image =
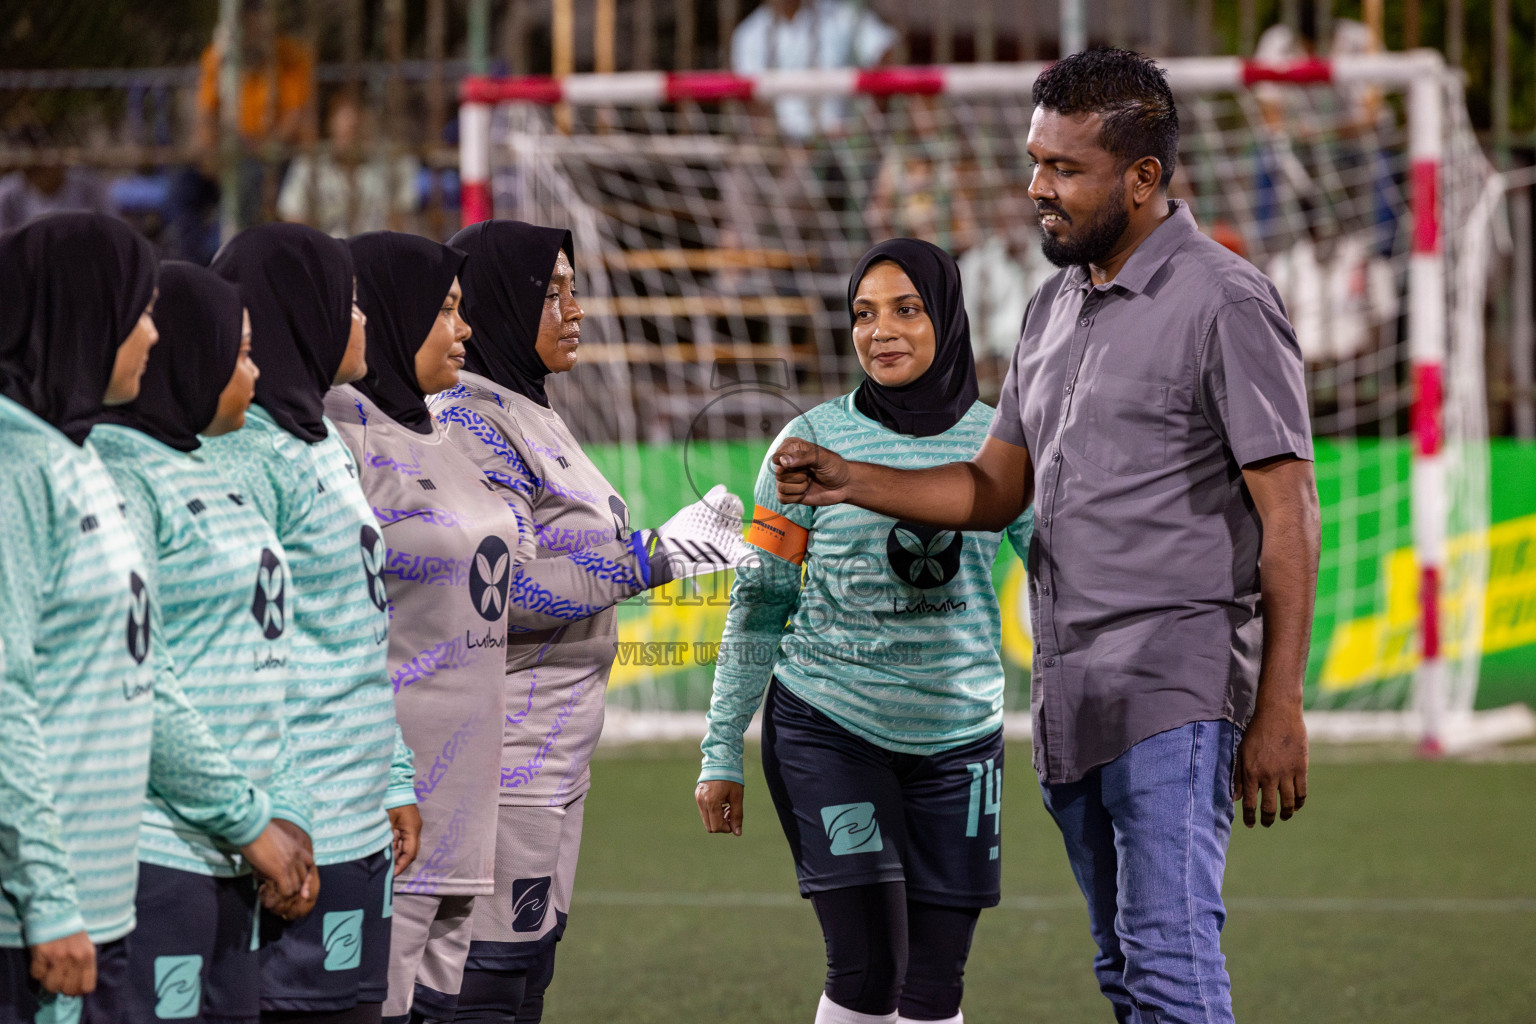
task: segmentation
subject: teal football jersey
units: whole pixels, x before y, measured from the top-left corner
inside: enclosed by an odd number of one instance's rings
[[[149,603],[145,564],[122,512],[120,496],[91,446],[79,447],[19,405],[0,398],[0,518],[7,526],[0,538],[0,633],[5,640],[0,716],[0,827],[0,881],[7,898],[0,901],[0,945],[15,947],[49,941],[86,929],[95,942],[111,941],[129,932],[133,926],[138,820],[148,779],[154,712]]]
[[[387,550],[380,529],[358,484],[353,459],[328,422],[328,437],[310,445],[283,430],[258,406],[252,406],[244,429],[203,442],[210,457],[275,531],[286,552],[292,580],[288,627],[293,631],[289,657],[295,684],[289,693],[287,728],[296,763],[315,802],[312,837],[318,865],[349,862],[385,849],[392,840],[386,808],[414,804],[412,754],[399,737],[387,664],[389,607],[382,575]]]
[[[127,426],[97,425],[90,438],[123,495],[129,522],[149,559],[149,581],[156,611],[155,633],[168,667],[235,765],[270,795],[272,813],[310,830],[312,803],[285,736],[284,709],[289,687],[296,685],[290,665],[289,576],[286,556],[270,525],[201,452],[183,453]],[[230,877],[249,871],[233,844],[219,840],[171,809],[159,794],[151,790],[145,807],[139,855],[141,861],[199,874]]]
[[[850,732],[888,750],[929,755],[970,741],[1001,727],[1003,696],[999,610],[991,573],[1003,533],[941,530],[894,520],[848,504],[817,508],[779,503],[773,470],[765,459],[755,487],[756,515],[775,514],[810,532],[803,566],[765,552],[758,567],[738,569],[716,667],[701,778],[742,781],[742,737],[773,676]],[[972,459],[986,438],[993,410],[978,401],[953,428],[932,437],[897,434],[858,412],[850,394],[817,406],[789,423],[769,451],[791,436],[803,437],[851,459],[910,470]],[[1016,552],[1025,553],[1033,524],[1030,510],[1005,531]]]

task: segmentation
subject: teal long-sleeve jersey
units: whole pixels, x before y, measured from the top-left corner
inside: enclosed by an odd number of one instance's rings
[[[267,821],[267,798],[232,765],[172,678],[157,677],[148,566],[124,515],[122,498],[92,445],[76,445],[19,405],[0,398],[0,521],[7,525],[0,539],[0,884],[0,947],[33,946],[85,930],[95,943],[110,942],[132,931],[138,866],[137,847],[147,785],[176,814],[235,844],[251,841]]]
[[[387,665],[389,606],[382,574],[387,554],[382,534],[359,484],[352,457],[327,420],[328,437],[311,445],[280,428],[260,406],[252,406],[243,429],[203,441],[210,458],[275,531],[286,552],[292,581],[288,626],[294,631],[289,656],[295,684],[289,692],[287,726],[294,757],[315,802],[312,837],[317,865],[337,864],[369,856],[390,846],[392,835],[386,809],[416,803],[412,754],[399,735]]]
[[[742,736],[773,677],[852,733],[888,750],[927,755],[963,744],[1000,728],[1003,700],[999,610],[991,573],[1003,533],[948,531],[897,521],[848,504],[819,508],[779,503],[772,466],[765,459],[755,486],[756,517],[779,516],[809,534],[802,565],[765,553],[759,567],[738,569],[716,666],[700,780],[742,781]],[[770,455],[787,437],[800,436],[849,458],[908,470],[972,459],[986,438],[993,410],[978,401],[953,428],[932,437],[898,435],[856,410],[851,393],[817,406],[791,421],[769,449]],[[1032,533],[1033,511],[1028,509],[1005,533],[1021,557]]]
[[[147,557],[157,651],[164,671],[172,674],[235,765],[269,794],[273,814],[311,831],[312,802],[286,737],[284,709],[289,688],[295,685],[290,666],[289,575],[286,555],[270,526],[200,452],[183,453],[129,427],[103,423],[89,437],[121,492],[128,521]],[[231,878],[249,870],[233,845],[222,842],[172,810],[153,790],[145,803],[139,860],[197,874]]]

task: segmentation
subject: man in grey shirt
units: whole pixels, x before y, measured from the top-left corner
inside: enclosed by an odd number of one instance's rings
[[[1306,797],[1307,744],[1301,702],[1320,541],[1308,414],[1299,350],[1277,293],[1262,273],[1198,232],[1187,206],[1166,197],[1177,154],[1178,116],[1162,70],[1134,53],[1100,49],[1060,60],[1037,79],[1028,149],[1035,168],[1031,186],[1046,256],[1063,269],[1043,284],[1032,301],[987,443],[972,461],[912,472],[852,462],[796,438],[776,453],[780,500],[816,505],[850,502],[881,514],[956,529],[1000,529],[1034,500],[1037,526],[1029,558],[1035,656],[1032,677],[1035,767],[1089,909],[1098,981],[1120,1022],[1231,1022],[1230,986],[1218,940],[1225,917],[1221,887],[1236,795],[1243,800],[1245,825],[1289,818]]]

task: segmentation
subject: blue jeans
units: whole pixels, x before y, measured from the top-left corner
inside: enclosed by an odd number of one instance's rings
[[[1234,1020],[1220,934],[1226,917],[1221,891],[1234,807],[1230,787],[1239,731],[1231,722],[1203,720],[1141,740],[1114,761],[1092,770],[1079,782],[1041,786],[1045,805],[1061,830],[1072,869],[1088,905],[1091,933],[1099,950],[1093,962],[1098,981],[1120,1024],[1223,1024]]]

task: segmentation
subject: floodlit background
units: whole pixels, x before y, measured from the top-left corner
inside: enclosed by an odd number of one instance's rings
[[[771,12],[742,0],[0,0],[0,230],[53,207],[95,207],[124,216],[169,256],[204,261],[239,227],[279,218],[342,234],[385,227],[443,238],[488,211],[572,228],[588,314],[582,365],[550,392],[642,524],[656,524],[717,481],[748,498],[769,443],[794,414],[857,384],[844,306],[845,274],[871,241],[899,233],[928,237],[957,253],[964,278],[984,399],[995,400],[1027,299],[1045,275],[1026,193],[1029,68],[1086,45],[1126,45],[1166,60],[1181,104],[1182,148],[1175,188],[1207,233],[1261,266],[1282,291],[1307,359],[1325,546],[1307,690],[1314,740],[1313,795],[1296,821],[1233,838],[1226,944],[1240,1019],[1259,1022],[1531,1021],[1536,1000],[1536,832],[1525,812],[1536,784],[1536,411],[1532,188],[1536,183],[1536,9],[1522,0],[994,0],[845,0],[843,21],[814,28],[827,64],[872,70],[875,93],[821,85],[796,98],[748,98],[737,78],[683,78],[670,100],[636,72],[794,74],[804,61],[762,29]],[[704,836],[690,795],[729,580],[670,589],[623,607],[608,736],[596,762],[579,886],[547,1014],[550,1021],[804,1021],[814,1008],[823,953],[750,751],[746,836]],[[1006,549],[994,572],[1002,603],[1010,735],[1003,906],[983,916],[970,965],[969,1021],[1107,1019],[1091,978],[1086,918],[1027,765],[1028,638],[1022,566]],[[1409,61],[1430,48],[1432,131],[1400,79],[1327,81],[1314,62]],[[1310,85],[1196,73],[1205,56],[1248,57]],[[946,84],[989,64],[1023,86],[964,94]],[[1433,273],[1414,277],[1433,212]],[[460,106],[464,82],[480,82],[480,109]],[[1419,176],[1427,159],[1437,187],[1429,204]]]

